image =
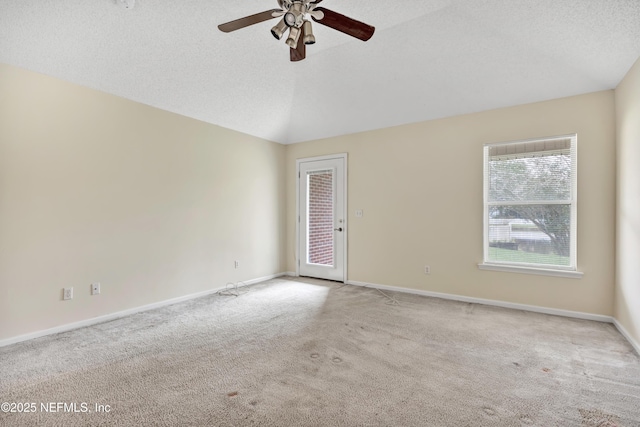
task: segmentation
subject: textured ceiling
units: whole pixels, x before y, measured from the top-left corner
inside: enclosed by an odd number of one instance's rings
[[[126,9],[119,0],[1,0],[0,5],[0,62],[11,64],[221,126],[282,143],[291,143],[614,88],[640,55],[640,0],[407,0],[396,2],[377,0],[325,0],[322,6],[377,27],[373,38],[366,43],[315,23],[316,44],[307,48],[307,60],[291,64],[286,44],[271,37],[270,29],[277,21],[268,21],[227,34],[219,31],[216,25],[247,15],[278,7],[276,0],[217,1],[213,0],[136,0],[134,8]]]

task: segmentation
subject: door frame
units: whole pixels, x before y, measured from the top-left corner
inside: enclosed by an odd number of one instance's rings
[[[296,276],[300,276],[300,214],[300,184],[301,180],[300,171],[300,167],[301,163],[318,161],[342,159],[344,168],[343,191],[343,207],[344,211],[343,216],[343,225],[344,231],[340,234],[342,239],[343,251],[343,275],[342,282],[346,283],[348,275],[347,273],[348,267],[347,261],[348,257],[347,237],[349,228],[348,219],[347,189],[348,173],[348,153],[339,153],[335,154],[296,159],[296,174],[299,176],[296,180],[296,254]]]

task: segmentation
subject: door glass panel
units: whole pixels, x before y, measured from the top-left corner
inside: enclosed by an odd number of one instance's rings
[[[314,171],[307,172],[307,186],[308,202],[307,211],[308,215],[307,226],[307,262],[311,264],[317,264],[329,266],[333,266],[334,262],[334,220],[333,216],[334,208],[334,169]]]

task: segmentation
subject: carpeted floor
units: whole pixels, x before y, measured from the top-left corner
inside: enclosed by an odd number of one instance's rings
[[[376,290],[314,280],[285,278],[243,288],[241,296],[209,296],[77,330],[0,348],[0,402],[15,402],[14,410],[29,408],[30,413],[0,412],[0,426],[40,425],[83,426],[87,425],[308,426],[543,426],[640,427],[640,359],[612,325],[527,312],[387,292],[391,299]]]

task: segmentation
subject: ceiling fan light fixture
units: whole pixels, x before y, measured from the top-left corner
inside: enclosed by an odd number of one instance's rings
[[[304,18],[304,13],[306,9],[302,1],[294,1],[292,5],[284,15],[284,19],[286,24],[290,27],[295,27],[299,28],[302,26]]]
[[[279,40],[281,39],[285,31],[286,31],[287,25],[284,18],[283,17],[271,30],[271,32],[274,37]]]
[[[289,47],[294,49],[297,47],[301,32],[300,28],[295,27],[291,27],[290,29],[289,36],[286,41],[286,43]]]
[[[310,45],[315,43],[316,41],[315,37],[312,30],[312,26],[310,21],[304,21],[303,28],[304,38],[303,36],[303,41],[305,45]]]
[[[292,12],[287,12],[286,14],[285,12],[284,18],[283,18],[286,25],[290,27],[294,27],[296,23],[296,17],[294,13]]]

